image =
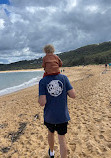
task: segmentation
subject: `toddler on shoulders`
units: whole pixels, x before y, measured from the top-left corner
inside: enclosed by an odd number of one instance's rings
[[[56,55],[54,54],[55,48],[54,50],[54,46],[49,44],[50,45],[46,45],[44,48],[44,52],[47,54],[43,57],[43,61],[42,66],[44,68],[45,72],[43,77],[50,75],[56,75],[60,73],[59,67],[63,66],[62,65],[62,62],[60,58]]]

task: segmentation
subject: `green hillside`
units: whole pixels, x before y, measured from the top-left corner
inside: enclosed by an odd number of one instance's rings
[[[104,42],[104,43],[88,45],[68,52],[65,52],[57,55],[60,57],[63,62],[63,66],[73,66],[80,65],[97,64],[101,64],[110,63],[111,61],[111,42]],[[42,58],[38,58],[40,59],[30,60],[29,61],[25,60],[9,64],[0,64],[0,71],[8,70],[12,70],[29,69],[33,69],[40,68],[42,63]]]
[[[103,42],[105,43],[97,44],[89,45],[79,48],[78,49],[63,53],[62,52],[59,56],[62,60],[64,64],[64,66],[72,66],[81,65],[85,64],[83,65],[94,64],[102,64],[111,62],[111,42]]]
[[[38,58],[40,59],[30,60],[29,61],[25,60],[21,61],[9,64],[0,64],[0,71],[11,70],[15,70],[30,69],[34,69],[41,68],[42,62],[42,58]]]

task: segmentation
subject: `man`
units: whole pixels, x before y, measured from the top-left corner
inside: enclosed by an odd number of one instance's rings
[[[70,83],[68,79],[65,75],[59,74],[57,75],[53,75],[47,76],[40,80],[39,85],[39,101],[38,101],[41,106],[44,106],[45,104],[44,113],[44,123],[48,129],[48,136],[49,150],[49,154],[50,158],[54,158],[54,132],[57,131],[58,135],[59,142],[60,146],[60,152],[61,158],[67,158],[67,148],[66,144],[65,135],[67,132],[67,125],[70,118],[68,110],[67,101],[67,95],[72,98],[75,98],[75,93],[73,88]]]

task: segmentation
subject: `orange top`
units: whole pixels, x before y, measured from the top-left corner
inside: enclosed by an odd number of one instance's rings
[[[59,67],[63,66],[62,65],[62,62],[60,58],[56,55],[51,53],[48,54],[47,53],[45,57],[43,57],[43,62],[42,66],[47,74],[51,74],[60,72]]]

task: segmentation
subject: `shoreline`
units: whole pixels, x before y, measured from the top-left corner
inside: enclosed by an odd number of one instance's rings
[[[14,72],[22,72],[35,71],[43,71],[43,68],[40,68],[36,69],[27,69],[17,70],[13,70],[1,71],[0,72],[1,73]]]
[[[37,86],[38,87],[39,82],[38,84],[31,86],[21,89],[11,92],[10,92],[6,94],[0,95],[0,98],[5,97],[10,95],[14,95],[18,93],[21,93],[28,90],[28,89],[32,89]]]
[[[16,85],[16,86],[12,84],[12,87],[10,84],[10,87],[7,87],[3,89],[3,87],[0,91],[0,97],[13,93],[24,89],[32,87],[37,84],[38,85],[40,78],[37,74],[36,77],[33,78],[33,77],[27,81],[25,81],[20,84]],[[35,72],[33,73],[41,72],[42,74],[43,70],[44,69],[38,69],[34,70],[36,69],[30,70],[32,69],[28,69],[26,70],[22,70],[8,71],[0,72],[1,75],[4,75],[9,73],[24,72],[22,73],[29,72],[27,73]]]
[[[24,93],[31,90],[35,88],[35,87],[38,88],[38,84],[35,85],[21,89],[13,92],[11,92],[7,94],[2,95],[1,94],[0,99],[2,98],[9,97],[16,95],[19,95],[20,93]]]

